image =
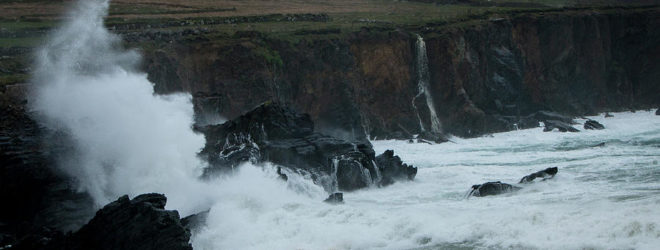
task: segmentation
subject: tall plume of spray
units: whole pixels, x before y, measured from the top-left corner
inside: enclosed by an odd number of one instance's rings
[[[78,181],[81,191],[89,192],[99,206],[125,194],[134,195],[147,192],[158,192],[167,194],[171,204],[184,211],[193,210],[196,202],[189,200],[193,190],[204,190],[197,178],[204,163],[197,158],[197,153],[204,145],[204,137],[192,131],[193,111],[190,94],[179,94],[162,96],[154,94],[153,85],[147,79],[146,74],[138,72],[136,68],[140,61],[138,52],[122,49],[120,37],[109,32],[104,26],[103,19],[109,9],[109,0],[80,0],[72,10],[66,22],[51,34],[48,41],[37,51],[32,108],[39,116],[39,120],[49,128],[66,133],[73,142],[73,152],[61,158],[60,167]],[[199,202],[203,197],[194,197]]]

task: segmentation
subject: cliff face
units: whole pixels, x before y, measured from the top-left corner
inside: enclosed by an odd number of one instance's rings
[[[586,12],[572,13],[523,14],[511,19],[500,19],[463,27],[441,29],[439,37],[428,39],[433,91],[438,109],[447,131],[463,136],[471,136],[486,132],[509,130],[519,115],[523,116],[538,110],[550,110],[571,115],[593,114],[600,111],[640,108],[656,104],[660,101],[660,84],[656,81],[660,71],[660,34],[656,31],[660,24],[660,17],[657,9],[639,12],[616,11],[608,13]]]
[[[216,114],[233,118],[265,101],[272,100],[291,105],[300,111],[311,114],[320,131],[345,138],[361,138],[365,133],[378,138],[407,138],[431,127],[430,108],[420,94],[416,47],[417,32],[426,39],[429,73],[429,91],[444,132],[466,137],[514,129],[520,118],[539,110],[548,110],[573,115],[593,114],[600,111],[651,107],[660,103],[660,31],[660,10],[656,8],[643,9],[588,11],[560,11],[540,13],[520,13],[484,20],[441,25],[429,25],[409,30],[385,30],[365,29],[348,35],[324,36],[310,36],[296,42],[266,37],[258,33],[239,33],[234,36],[180,40],[170,47],[146,51],[145,67],[159,92],[190,91],[194,96],[199,122],[207,122]]]

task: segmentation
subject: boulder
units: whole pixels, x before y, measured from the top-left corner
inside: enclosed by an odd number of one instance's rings
[[[376,164],[379,168],[381,176],[381,185],[385,186],[393,183],[398,180],[413,180],[415,177],[417,172],[417,168],[406,164],[402,162],[399,156],[395,156],[393,150],[386,150],[383,154],[377,156],[375,160]]]
[[[594,120],[588,119],[584,124],[584,129],[597,130],[601,130],[605,128],[603,125],[598,122]]]
[[[189,243],[190,233],[181,223],[178,212],[171,210],[165,210],[166,198],[163,194],[142,194],[130,200],[126,195],[121,197],[117,200],[108,204],[98,211],[92,220],[78,231],[70,236],[66,243],[66,248],[75,249],[152,249],[162,250],[193,249]]]
[[[512,192],[522,188],[518,187],[505,183],[498,181],[496,182],[488,182],[478,185],[473,185],[471,190],[468,196],[482,197],[484,196],[495,195]]]
[[[548,132],[554,130],[555,128],[559,130],[557,131],[564,132],[579,132],[579,130],[574,128],[569,124],[562,121],[556,120],[546,120],[548,121],[544,121],[545,127],[543,131]]]
[[[660,108],[658,108],[655,113],[655,115],[660,115]]]
[[[480,197],[492,195],[496,195],[516,191],[523,188],[516,186],[498,181],[494,182],[488,182],[481,184],[473,185],[467,197],[473,196]],[[551,167],[544,170],[540,171],[534,173],[523,177],[519,182],[519,184],[528,183],[533,181],[538,178],[542,178],[545,180],[554,177],[558,172],[558,167]]]
[[[196,128],[206,135],[206,144],[200,155],[210,163],[204,174],[207,178],[224,171],[229,171],[243,162],[250,162],[254,163],[269,162],[298,171],[304,171],[310,173],[316,183],[323,186],[328,192],[334,192],[338,190],[349,191],[373,185],[380,185],[379,172],[375,164],[376,160],[375,153],[369,141],[346,140],[319,133],[314,131],[314,124],[308,114],[299,114],[290,108],[273,103],[264,103],[251,111],[241,116],[220,125],[210,125]]]
[[[142,194],[131,200],[125,195],[101,208],[90,221],[76,232],[65,235],[60,232],[45,229],[29,235],[18,242],[14,248],[19,249],[70,249],[74,250],[91,249],[131,249],[176,250],[191,250],[192,248],[189,243],[190,233],[181,223],[178,212],[164,209],[166,202],[166,197],[161,194]]]
[[[338,192],[330,195],[329,196],[324,202],[332,204],[339,204],[344,203],[343,198],[343,193]]]
[[[544,180],[554,177],[557,173],[559,168],[555,167],[550,167],[552,168],[547,168],[544,170],[533,173],[522,178],[519,182],[519,184],[532,182],[533,181],[537,178],[541,178]]]

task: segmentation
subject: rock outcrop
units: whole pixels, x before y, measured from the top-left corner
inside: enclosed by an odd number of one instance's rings
[[[413,180],[417,172],[417,167],[409,166],[401,161],[400,157],[394,155],[394,150],[386,150],[384,153],[376,157],[375,161],[380,170],[382,178],[381,185],[388,185],[398,180]]]
[[[472,189],[468,195],[468,196],[481,197],[506,193],[512,192],[521,189],[520,187],[517,187],[510,184],[498,182],[487,182],[482,184],[474,185],[473,184]]]
[[[573,127],[569,124],[561,121],[555,120],[546,120],[548,121],[544,121],[545,126],[543,131],[545,132],[549,132],[554,130],[555,129],[556,129],[560,132],[579,132],[579,130]]]
[[[584,124],[584,129],[597,130],[601,130],[605,128],[604,125],[603,125],[598,122],[594,120],[588,119]]]
[[[498,181],[495,182],[488,182],[481,184],[473,185],[470,191],[467,195],[468,198],[472,196],[477,197],[481,197],[485,196],[496,195],[513,192],[523,188],[516,186]],[[519,182],[519,184],[523,184],[533,182],[536,178],[541,178],[544,180],[554,177],[558,171],[558,167],[552,167],[534,173],[523,177]]]
[[[114,249],[193,250],[189,243],[190,233],[181,223],[178,212],[164,209],[166,202],[166,197],[161,194],[142,194],[130,200],[126,195],[100,209],[90,221],[76,232],[65,235],[45,230],[38,234],[32,235],[18,242],[15,249],[67,249],[76,250],[90,249],[109,250]],[[34,238],[41,238],[41,241],[35,241]]]
[[[67,150],[57,144],[63,137],[56,134],[49,134],[45,128],[41,127],[31,118],[22,105],[17,105],[2,103],[0,107],[0,160],[0,199],[3,204],[0,208],[0,233],[3,244],[12,244],[16,241],[45,228],[51,233],[62,231],[77,230],[92,217],[95,211],[92,200],[86,193],[77,192],[73,183],[62,173],[58,169],[53,156],[59,150]]]
[[[541,177],[543,181],[544,180],[554,177],[557,173],[559,168],[555,167],[551,167],[544,170],[533,173],[522,178],[519,182],[519,184],[532,182],[536,179]]]
[[[230,170],[245,162],[258,163],[268,161],[291,169],[300,170],[312,174],[315,182],[321,185],[329,192],[340,190],[349,191],[373,185],[390,184],[382,182],[381,173],[384,166],[391,175],[386,180],[403,179],[413,179],[415,168],[402,164],[400,160],[396,163],[386,164],[382,167],[374,163],[377,158],[370,143],[365,140],[361,142],[344,140],[314,132],[314,124],[309,115],[298,113],[289,108],[272,103],[264,103],[253,110],[235,119],[220,125],[213,125],[197,128],[206,135],[207,143],[201,154],[208,160],[210,166],[205,172],[205,176],[209,177],[216,173]],[[382,159],[394,158],[390,156]],[[405,175],[399,179],[398,175]]]

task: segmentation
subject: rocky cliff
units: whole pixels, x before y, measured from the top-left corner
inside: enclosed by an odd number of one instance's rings
[[[660,70],[660,9],[656,7],[627,9],[563,9],[539,12],[492,13],[452,23],[431,23],[420,26],[393,28],[362,28],[359,32],[346,33],[330,30],[286,38],[275,38],[256,32],[239,32],[232,36],[195,32],[169,39],[170,43],[145,49],[146,59],[144,65],[159,92],[190,91],[194,96],[199,122],[208,123],[218,114],[226,118],[233,118],[265,101],[271,100],[290,105],[302,112],[310,113],[320,131],[348,139],[361,137],[365,133],[374,138],[409,138],[432,127],[431,108],[436,112],[444,133],[467,137],[514,129],[521,126],[520,119],[542,109],[575,116],[605,111],[635,109],[656,106],[660,103],[660,86],[657,82]],[[432,101],[428,102],[420,95],[418,54],[417,34],[425,38],[428,66],[428,88]]]

